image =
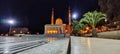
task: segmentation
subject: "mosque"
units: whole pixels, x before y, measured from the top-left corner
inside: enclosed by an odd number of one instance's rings
[[[51,24],[47,24],[45,26],[44,34],[70,34],[72,32],[72,26],[71,26],[71,10],[70,10],[70,7],[68,8],[68,24],[64,24],[63,21],[61,18],[57,18],[56,20],[54,19],[54,9],[52,7]],[[55,20],[55,21],[54,21]],[[55,22],[55,23],[54,23]]]

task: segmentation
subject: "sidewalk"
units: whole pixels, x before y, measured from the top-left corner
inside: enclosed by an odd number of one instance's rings
[[[69,40],[68,38],[63,38],[65,39],[56,40],[58,41],[53,42],[43,45],[30,49],[22,52],[16,53],[19,54],[67,54],[67,51]]]
[[[7,46],[8,47],[16,45],[24,44],[36,42],[45,41],[42,39],[40,40],[30,41],[20,42],[16,43],[18,42],[15,43],[12,43],[0,44],[0,48],[5,48]],[[0,43],[2,43],[1,41]],[[3,43],[4,43],[4,42],[3,41]]]
[[[85,37],[87,38],[81,37],[71,37],[71,54],[119,54],[120,52],[120,40],[104,39],[96,38],[89,38]]]

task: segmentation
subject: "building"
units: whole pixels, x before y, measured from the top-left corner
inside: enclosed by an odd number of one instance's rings
[[[10,34],[24,34],[28,32],[29,31],[28,28],[12,28],[10,32]]]
[[[52,13],[51,20],[51,24],[46,24],[45,27],[44,33],[47,34],[66,34],[64,33],[70,34],[72,30],[71,23],[71,16],[70,7],[68,10],[68,21],[69,23],[68,24],[64,24],[62,19],[61,18],[57,18],[56,21],[54,18],[54,9],[52,7]],[[54,21],[54,19],[55,20],[55,24]]]

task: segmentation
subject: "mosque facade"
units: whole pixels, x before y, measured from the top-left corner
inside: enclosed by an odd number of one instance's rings
[[[68,23],[66,24],[64,24],[62,19],[61,18],[57,18],[55,21],[54,16],[54,9],[52,8],[51,22],[51,24],[47,24],[45,25],[44,34],[66,34],[64,33],[70,34],[72,31],[71,20],[71,16],[70,7],[68,10]],[[54,22],[55,22],[55,23],[54,24]]]

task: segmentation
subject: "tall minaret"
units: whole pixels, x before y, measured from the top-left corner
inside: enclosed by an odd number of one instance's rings
[[[51,19],[51,25],[54,25],[54,8],[52,8],[52,12]]]
[[[71,10],[69,5],[68,12],[68,17],[69,25],[71,25]]]

